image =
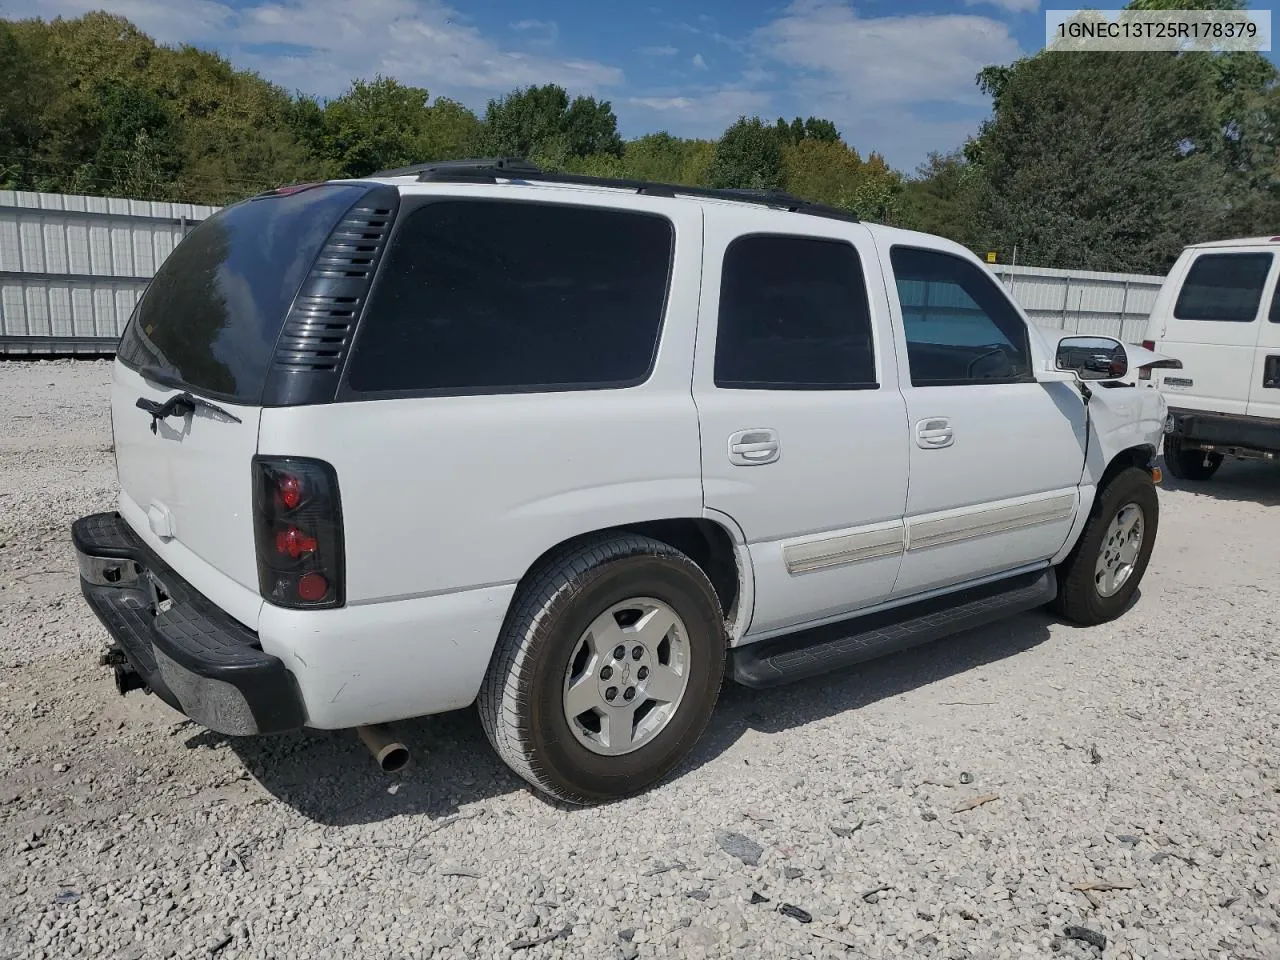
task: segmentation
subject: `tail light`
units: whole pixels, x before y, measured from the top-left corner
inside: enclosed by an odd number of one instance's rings
[[[329,463],[307,458],[283,457],[254,457],[253,465],[255,535],[260,591],[265,601],[286,608],[325,609],[344,605],[344,546],[340,500],[336,475]]]
[[[1137,376],[1141,380],[1150,380],[1152,375],[1150,367],[1141,367]],[[1151,340],[1143,340],[1142,345],[1144,349],[1155,352],[1155,342]]]

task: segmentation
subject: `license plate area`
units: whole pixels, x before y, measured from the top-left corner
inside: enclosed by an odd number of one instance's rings
[[[166,611],[172,606],[172,598],[162,582],[151,570],[147,570],[143,579],[153,613],[157,615]]]

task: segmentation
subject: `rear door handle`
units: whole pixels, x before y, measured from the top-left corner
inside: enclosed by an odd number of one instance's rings
[[[949,420],[945,418],[929,418],[916,422],[916,439],[917,445],[924,449],[936,449],[948,447],[954,443],[954,434]]]
[[[778,460],[780,453],[780,444],[776,430],[769,428],[754,428],[733,433],[728,440],[728,455],[730,462],[735,465],[748,466],[768,464]]]

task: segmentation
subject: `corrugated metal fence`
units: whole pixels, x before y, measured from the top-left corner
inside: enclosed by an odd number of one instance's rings
[[[1112,336],[1129,343],[1139,343],[1145,335],[1147,320],[1153,308],[1164,276],[1108,273],[992,264],[991,269],[1009,289],[1013,297],[1036,324],[1044,328],[1076,333]]]
[[[148,280],[192,225],[216,212],[216,207],[177,203],[8,191],[0,190],[0,353],[110,353]],[[993,265],[991,269],[1038,325],[1049,329],[1117,336],[1128,343],[1140,340],[1163,277],[1074,271],[1021,266]]]
[[[146,284],[192,224],[212,214],[218,208],[199,205],[0,190],[0,353],[110,353]]]

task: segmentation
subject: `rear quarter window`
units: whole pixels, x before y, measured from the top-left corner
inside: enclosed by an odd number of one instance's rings
[[[1256,319],[1263,291],[1272,263],[1273,255],[1268,253],[1200,254],[1192,264],[1175,303],[1174,318],[1184,320],[1250,323]]]
[[[438,200],[402,214],[355,342],[348,372],[348,389],[357,394],[463,394],[616,388],[637,385],[648,378],[656,356],[672,264],[674,227],[667,218],[647,213],[585,206],[496,200]]]
[[[136,369],[150,367],[170,381],[215,398],[254,406],[260,402],[276,343],[294,297],[332,228],[369,189],[361,186],[328,184],[279,195],[268,195],[231,205],[196,226],[174,249],[149,284],[121,338],[117,354],[122,362]]]

